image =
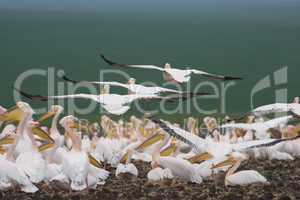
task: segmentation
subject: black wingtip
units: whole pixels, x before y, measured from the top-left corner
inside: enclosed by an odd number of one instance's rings
[[[118,64],[108,59],[104,56],[105,55],[100,52],[102,51],[97,51],[98,55],[108,64],[112,66],[116,65]]]
[[[23,91],[20,90],[16,88],[14,88],[15,90],[23,96],[29,99],[34,100],[44,101],[48,101],[48,98],[40,95],[32,95]]]
[[[244,78],[238,77],[225,76],[224,79],[224,81],[239,80],[242,80]]]
[[[182,95],[182,99],[185,100],[196,97],[201,96],[205,96],[212,95],[212,93],[206,92],[187,92],[180,94]]]
[[[70,79],[64,75],[61,77],[61,78],[66,81],[69,82],[70,82],[75,84],[79,82],[71,79]]]

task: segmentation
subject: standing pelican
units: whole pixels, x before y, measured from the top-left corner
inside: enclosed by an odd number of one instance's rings
[[[129,67],[147,69],[153,69],[158,70],[164,72],[168,81],[174,81],[179,83],[188,82],[190,79],[192,74],[195,74],[203,76],[210,78],[215,79],[226,81],[231,80],[239,80],[242,78],[237,77],[233,77],[220,75],[209,73],[202,71],[194,69],[181,69],[171,68],[171,65],[168,63],[165,64],[164,68],[159,67],[154,65],[137,65],[123,64],[119,64],[108,59],[102,54],[100,54],[101,58],[108,64],[115,67]]]
[[[53,105],[48,112],[41,117],[38,121],[42,121],[51,117],[54,116],[52,120],[50,130],[49,128],[50,137],[53,139],[54,143],[52,148],[45,152],[47,154],[46,158],[47,158],[49,162],[57,162],[57,160],[55,157],[55,155],[57,148],[62,147],[64,143],[64,136],[60,134],[60,133],[58,130],[57,125],[59,118],[60,115],[63,111],[64,110],[62,106],[57,105]]]
[[[45,177],[46,169],[46,163],[41,154],[37,145],[37,143],[32,132],[32,128],[36,126],[36,122],[32,122],[32,117],[35,112],[33,110],[30,105],[24,102],[18,102],[17,105],[23,112],[24,121],[23,121],[25,128],[23,132],[17,132],[18,142],[16,148],[18,149],[19,153],[16,159],[16,163],[20,169],[24,171],[25,174],[29,177],[32,182],[37,183],[43,181]]]

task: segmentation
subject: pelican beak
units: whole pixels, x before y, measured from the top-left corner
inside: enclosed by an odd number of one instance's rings
[[[87,126],[85,125],[83,125],[76,121],[77,122],[74,121],[70,126],[70,128],[76,129],[80,131],[86,132],[90,132],[87,130],[89,130]]]
[[[236,162],[235,158],[231,156],[229,158],[224,161],[212,166],[211,169],[214,169],[226,166],[230,166],[235,164]]]
[[[150,137],[137,147],[136,150],[139,151],[143,150],[148,147],[157,142],[164,139],[165,135],[160,133],[158,133]]]
[[[164,157],[168,156],[172,156],[170,155],[172,154],[176,151],[177,147],[177,145],[173,144],[170,145],[170,146],[160,152],[160,156]]]
[[[129,154],[127,151],[120,160],[119,162],[123,164],[127,164],[126,163],[129,158]]]
[[[23,115],[23,113],[21,109],[17,106],[15,106],[9,109],[4,113],[1,115],[0,116],[0,121],[5,122],[16,122],[20,121]]]
[[[49,142],[51,143],[47,143],[43,145],[42,144],[39,148],[38,146],[38,151],[41,152],[45,151],[45,150],[53,148],[55,145],[55,143]]]
[[[42,122],[52,117],[57,113],[51,111],[46,113],[38,119],[38,122]]]
[[[89,161],[91,165],[95,166],[97,168],[102,168],[103,167],[99,161],[92,156],[93,155],[88,154]]]
[[[142,136],[147,137],[148,136],[148,132],[146,131],[144,127],[140,127],[140,131],[141,135],[144,135]]]
[[[190,161],[192,163],[198,163],[198,164],[204,161],[206,161],[212,159],[213,157],[211,154],[207,153],[201,153],[203,154],[199,154],[192,157],[187,160]]]
[[[35,135],[44,140],[45,140],[50,143],[54,143],[55,142],[50,136],[50,135],[40,128],[38,127],[36,127],[32,129],[33,136],[34,135]]]
[[[0,145],[4,145],[11,144],[14,142],[14,138],[10,136],[6,136],[0,139]]]
[[[1,145],[0,147],[0,154],[3,155],[7,152],[6,151]]]

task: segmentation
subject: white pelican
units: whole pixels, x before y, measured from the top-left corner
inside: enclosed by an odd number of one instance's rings
[[[278,127],[283,124],[285,125],[289,120],[293,119],[293,116],[290,115],[290,116],[279,117],[274,119],[263,122],[247,123],[231,123],[220,126],[219,128],[237,128],[242,129],[255,131],[255,136],[260,139],[270,138],[269,137],[271,136],[266,133],[271,129]]]
[[[51,163],[53,162],[58,163],[60,163],[59,159],[58,161],[55,155],[57,148],[62,147],[64,143],[64,136],[60,134],[60,133],[58,130],[57,125],[59,118],[60,115],[63,111],[64,110],[62,106],[57,105],[53,105],[47,113],[45,114],[38,120],[39,122],[49,118],[53,116],[52,123],[51,121],[51,126],[49,130],[50,136],[53,140],[54,142],[53,147],[45,152],[47,160]]]
[[[125,95],[113,94],[109,94],[109,87],[108,85],[104,85],[104,89],[103,93],[99,95],[87,94],[75,94],[69,95],[53,96],[49,96],[33,95],[17,90],[20,94],[28,98],[33,100],[46,101],[49,99],[88,99],[94,101],[98,103],[108,112],[115,115],[121,115],[128,111],[130,109],[130,105],[133,101],[138,100],[146,99],[159,100],[173,101],[176,99],[182,99],[186,100],[186,99],[194,96],[192,94],[188,94],[166,97],[164,97],[156,95],[151,95],[131,94]]]
[[[171,89],[162,87],[154,86],[146,86],[138,84],[136,84],[136,79],[132,78],[130,78],[126,84],[117,82],[107,82],[87,81],[81,81],[73,80],[65,76],[62,76],[63,80],[74,83],[85,84],[105,85],[115,86],[122,87],[128,89],[129,94],[140,94],[145,95],[164,94],[183,94],[187,92]],[[210,94],[208,93],[200,93],[203,94]]]
[[[202,71],[194,69],[181,69],[171,68],[171,65],[168,63],[165,64],[164,68],[159,67],[154,65],[138,65],[120,64],[116,63],[105,58],[103,54],[100,54],[101,58],[108,64],[115,67],[129,67],[147,69],[153,69],[161,71],[165,73],[168,81],[174,81],[179,83],[188,82],[190,79],[192,74],[195,74],[204,76],[209,78],[222,80],[226,81],[231,80],[239,80],[242,78],[236,77],[232,77],[214,74],[209,73]]]
[[[290,112],[297,116],[300,116],[300,110],[299,97],[295,97],[293,102],[291,103],[276,103],[260,106],[247,113],[243,116],[239,118],[241,119],[248,115],[248,114],[252,114],[256,116],[259,116],[267,114],[282,112]]]
[[[167,169],[163,169],[159,167],[157,167],[151,170],[147,173],[147,177],[150,182],[154,182],[159,181],[166,179],[173,179],[174,177],[170,169],[166,168]]]
[[[249,158],[248,157],[247,155],[236,152],[234,152],[228,158],[228,159],[212,167],[213,168],[223,167],[224,166],[229,165],[231,166],[226,174],[225,179],[225,186],[233,185],[245,185],[257,183],[269,184],[269,183],[266,178],[256,171],[254,170],[246,170],[240,171],[235,173],[235,172],[238,168],[240,166],[241,162]]]
[[[235,151],[241,152],[250,151],[255,153],[256,150],[262,150],[257,152],[265,152],[267,149],[268,156],[272,159],[294,159],[286,153],[280,152],[276,149],[274,145],[284,142],[292,141],[298,139],[298,137],[291,138],[287,139],[266,139],[249,141],[245,141],[237,143],[232,144],[224,142],[217,142],[210,140],[206,140],[198,136],[188,132],[178,127],[172,125],[168,122],[158,119],[151,118],[152,121],[160,125],[161,128],[168,133],[179,140],[189,145],[193,148],[194,153],[199,154],[208,153],[212,155],[216,160],[223,159],[227,155]]]
[[[169,141],[170,137],[167,133],[164,138],[156,148],[152,155],[152,160],[151,164],[153,169],[157,167],[163,167],[164,169],[169,168],[172,173],[173,176],[189,182],[198,183],[198,184],[202,183],[202,177],[197,172],[192,164],[188,161],[180,158],[170,157],[171,156],[162,157],[160,156],[160,152],[161,148],[165,146]],[[154,179],[156,179],[152,177],[151,173],[155,173],[153,171],[149,171],[152,172],[149,174],[150,178]]]
[[[134,176],[138,176],[138,171],[135,165],[131,163],[130,163],[133,152],[133,150],[132,149],[128,149],[126,153],[126,160],[122,162],[120,162],[117,166],[115,174],[117,177],[120,174],[128,173],[134,175]]]
[[[37,143],[35,140],[34,136],[31,131],[32,131],[32,127],[36,126],[36,122],[32,122],[32,116],[34,112],[31,107],[27,103],[23,102],[18,102],[17,105],[23,112],[23,119],[21,126],[25,128],[23,130],[21,133],[18,129],[16,136],[18,141],[16,148],[19,148],[19,154],[16,159],[16,163],[19,169],[23,171],[29,178],[32,182],[37,183],[44,180],[46,172],[46,163],[38,149]]]
[[[75,132],[74,128],[74,122],[78,120],[72,116],[66,116],[60,120],[60,123],[64,128],[69,137],[72,141],[72,149],[69,151],[64,150],[61,148],[63,160],[62,163],[62,168],[63,172],[67,177],[70,181],[70,187],[74,190],[84,190],[87,186],[92,185],[103,184],[103,181],[107,178],[109,173],[105,170],[99,168],[101,166],[93,167],[99,164],[92,164],[98,161],[93,159],[94,158],[82,150],[81,143],[81,135],[77,132]],[[93,182],[89,184],[89,180]]]

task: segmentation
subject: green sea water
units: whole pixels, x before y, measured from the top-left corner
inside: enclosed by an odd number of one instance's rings
[[[219,113],[235,114],[245,112],[250,109],[250,94],[255,84],[266,76],[270,75],[271,86],[255,94],[254,105],[260,105],[275,102],[275,91],[286,88],[288,92],[288,101],[300,94],[298,75],[300,71],[300,20],[299,4],[293,6],[276,6],[269,8],[256,7],[249,9],[245,7],[232,9],[198,9],[200,11],[171,13],[157,12],[136,12],[106,11],[89,13],[85,12],[66,12],[18,11],[0,10],[0,66],[1,90],[0,104],[6,107],[14,106],[13,93],[14,82],[21,73],[33,68],[46,70],[50,67],[55,67],[55,71],[62,70],[74,79],[99,80],[99,70],[112,69],[96,55],[96,49],[101,49],[107,56],[114,60],[125,63],[162,65],[167,62],[180,68],[186,66],[216,73],[244,77],[242,81],[237,82],[226,91],[225,109],[221,109],[221,98],[209,99],[199,99],[198,102],[203,110],[215,110]],[[163,86],[163,78],[161,72],[148,70],[129,69],[125,71],[139,82],[151,81]],[[22,86],[23,90],[36,94],[47,94],[47,77],[29,77]],[[274,85],[273,72],[280,69],[288,65],[288,78],[286,83]],[[169,115],[159,114],[167,118],[175,118],[179,120],[186,115],[198,116],[202,114],[192,107],[190,111]],[[200,83],[208,80],[202,77],[192,76],[191,89],[193,89]],[[111,80],[125,82],[125,78],[111,75],[104,77],[107,81]],[[34,108],[46,107],[47,103],[33,102],[24,99],[32,104]],[[153,109],[158,105],[154,102],[145,102],[142,106]],[[96,118],[100,111],[96,110],[90,114],[80,117]],[[113,88],[112,92],[124,94],[124,90]],[[76,101],[81,108],[88,104],[84,101]],[[212,88],[203,86],[202,91],[213,92]],[[142,114],[133,108],[128,114]],[[213,82],[218,88],[222,87],[221,82]],[[82,89],[77,92],[88,92]]]

